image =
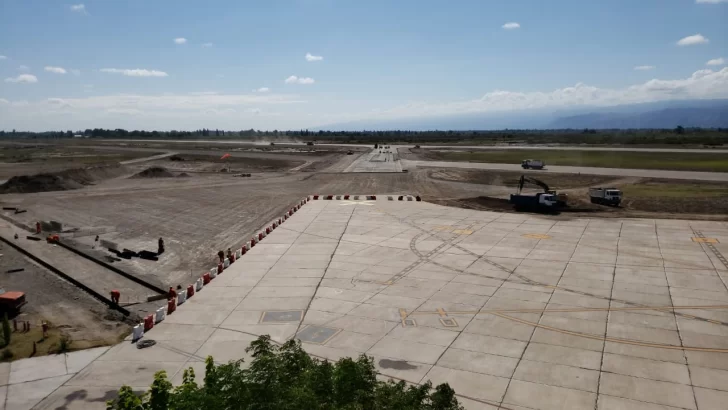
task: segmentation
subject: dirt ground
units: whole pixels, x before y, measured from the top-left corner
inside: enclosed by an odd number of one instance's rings
[[[447,205],[488,210],[513,211],[506,199],[515,189],[520,173],[461,169],[418,169],[405,173],[341,173],[368,148],[355,149],[352,155],[346,155],[347,148],[310,151],[311,147],[295,147],[255,145],[222,147],[166,146],[145,143],[123,146],[104,146],[108,151],[136,149],[134,156],[150,156],[176,148],[177,155],[124,166],[125,173],[76,190],[0,195],[0,205],[27,209],[26,213],[10,216],[19,223],[33,227],[36,220],[55,220],[63,223],[67,239],[80,247],[91,248],[96,235],[135,252],[156,250],[158,237],[164,238],[167,250],[155,260],[138,258],[114,259],[109,251],[96,249],[92,252],[99,258],[109,257],[113,266],[140,277],[149,278],[162,287],[188,284],[215,264],[217,251],[239,247],[261,228],[280,216],[304,196],[318,194],[419,194],[423,200]],[[719,184],[603,176],[547,174],[538,176],[552,188],[569,195],[570,211],[561,214],[566,218],[582,216],[726,219],[728,214],[728,186]],[[65,326],[77,333],[78,344],[110,343],[129,329],[127,325],[111,319],[98,320],[108,315],[105,306],[64,282],[62,287],[54,285],[60,279],[4,248],[1,261],[28,267],[25,275],[1,273],[4,287],[33,292],[32,302],[25,314]],[[586,193],[589,186],[612,186],[625,190],[625,203],[619,209],[590,204]],[[164,167],[176,177],[129,178],[153,166]],[[219,159],[227,147],[233,156],[225,161]],[[251,177],[237,177],[238,173],[250,173]],[[184,172],[188,177],[177,177]]]
[[[39,328],[43,320],[48,321],[53,330],[69,337],[72,341],[71,346],[73,350],[105,345],[115,343],[124,338],[129,330],[129,325],[120,314],[107,308],[84,292],[45,269],[32,263],[16,250],[0,242],[0,282],[6,291],[21,291],[26,293],[28,303],[22,309],[22,313],[16,318],[20,321],[30,321],[33,328]],[[13,351],[15,359],[23,358],[24,351],[27,355],[32,346],[17,346],[13,344],[9,347]],[[38,344],[38,354],[46,353],[54,348],[50,343]],[[6,273],[9,269],[24,268],[22,272]]]

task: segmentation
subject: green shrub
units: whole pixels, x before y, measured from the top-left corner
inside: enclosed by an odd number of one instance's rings
[[[198,386],[192,367],[184,371],[182,384],[176,388],[171,385],[164,371],[157,372],[153,383],[149,391],[137,397],[128,385],[121,388],[118,399],[107,402],[107,410],[170,409],[180,410],[267,409],[307,410],[311,409],[330,410],[346,409],[439,410],[461,410],[453,390],[446,384],[439,385],[433,390],[430,382],[417,386],[413,386],[400,382],[378,380],[372,358],[362,355],[357,359],[345,358],[333,363],[312,358],[302,349],[300,341],[289,341],[281,346],[272,344],[269,336],[261,336],[246,349],[254,357],[248,368],[242,368],[242,360],[216,366],[211,357],[207,357],[204,383]]]

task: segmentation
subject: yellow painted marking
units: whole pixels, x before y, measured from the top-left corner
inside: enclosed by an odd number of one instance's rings
[[[444,310],[445,309],[439,308],[437,310],[438,314],[442,317],[447,317],[447,315]]]
[[[708,238],[692,237],[692,241],[694,242],[701,243],[719,243],[719,240],[716,238]]]
[[[439,231],[450,231],[454,228],[452,226],[444,225],[440,226],[437,226],[433,228],[434,230]]]
[[[470,235],[474,232],[472,230],[462,229],[452,230],[453,233],[461,235]]]
[[[552,327],[497,313],[493,313],[494,315],[523,324],[569,335],[581,337],[595,340],[606,341],[623,344],[634,345],[645,347],[659,348],[675,350],[696,351],[722,353],[728,353],[728,349],[709,348],[705,348],[686,346],[679,346],[654,343],[647,343],[628,339],[614,338],[565,330]]]
[[[549,239],[553,238],[551,236],[546,234],[541,234],[534,233],[530,234],[524,234],[521,236],[527,238],[532,239]]]

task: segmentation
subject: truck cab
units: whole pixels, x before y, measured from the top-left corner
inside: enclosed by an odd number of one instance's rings
[[[6,291],[2,288],[0,288],[0,312],[7,312],[10,314],[14,314],[18,312],[21,307],[27,303],[24,292],[14,291]]]
[[[525,159],[527,160],[522,160],[522,161],[521,165],[523,169],[543,169],[545,165],[545,162],[541,160]]]

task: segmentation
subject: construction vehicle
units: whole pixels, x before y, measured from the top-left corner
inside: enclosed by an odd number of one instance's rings
[[[14,314],[18,312],[21,307],[27,303],[24,292],[14,291],[7,292],[2,288],[0,288],[0,312],[7,312],[10,314]]]
[[[542,181],[522,175],[519,180],[518,189],[517,194],[510,194],[510,203],[514,205],[516,209],[523,209],[527,208],[536,209],[554,209],[566,203],[565,197],[561,202],[554,191],[549,190],[549,186]],[[535,195],[526,195],[522,194],[522,190],[525,183],[529,182],[544,189],[544,192],[533,194]]]
[[[617,206],[621,203],[622,197],[622,193],[619,189],[613,188],[589,188],[589,194],[591,203],[593,203],[611,206]]]
[[[353,151],[349,150],[350,151],[347,151],[346,155],[353,155]]]
[[[523,175],[519,178],[519,195],[525,183],[530,183],[537,186],[541,187],[545,193],[553,195],[556,199],[557,205],[562,207],[567,206],[568,200],[568,195],[564,193],[559,193],[555,190],[550,189],[550,187],[544,182],[535,178]]]
[[[527,159],[522,161],[521,165],[523,169],[543,169],[545,166],[545,162],[541,160],[540,160]]]

